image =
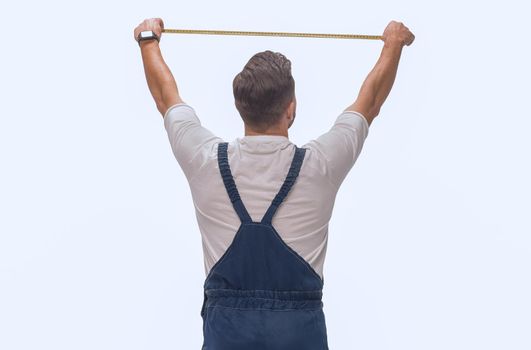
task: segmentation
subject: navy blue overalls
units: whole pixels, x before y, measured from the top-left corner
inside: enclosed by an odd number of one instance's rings
[[[297,179],[305,154],[305,149],[296,147],[296,151],[287,176],[277,195],[260,222],[253,222],[242,202],[230,170],[227,153],[228,144],[224,142],[218,145],[218,163],[221,175],[230,200],[241,221],[241,224],[231,244],[223,255],[211,269],[204,283],[204,301],[201,313],[203,320],[204,350],[328,350],[325,317],[323,312],[322,295],[323,280],[307,262],[284,242],[272,225],[272,218]]]

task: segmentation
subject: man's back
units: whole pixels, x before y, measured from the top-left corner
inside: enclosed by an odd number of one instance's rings
[[[307,261],[322,278],[323,266],[327,247],[328,223],[331,217],[335,198],[339,187],[359,155],[368,132],[368,123],[361,114],[347,111],[340,114],[331,129],[326,133],[302,146],[307,152],[297,182],[271,222],[285,243]],[[240,224],[224,188],[217,162],[217,146],[222,140],[201,125],[192,107],[186,104],[177,104],[168,109],[164,117],[164,122],[173,151],[189,182],[203,243],[205,269],[207,273],[229,247]],[[241,197],[253,221],[260,221],[285,178],[295,151],[295,146],[287,137],[276,135],[244,136],[229,143],[228,152],[230,166]]]

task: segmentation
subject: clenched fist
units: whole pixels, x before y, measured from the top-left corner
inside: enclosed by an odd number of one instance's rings
[[[154,32],[160,39],[161,37],[162,31],[164,28],[164,24],[162,19],[160,18],[149,18],[151,19],[146,19],[141,23],[134,29],[134,38],[136,41],[140,32],[150,30]]]
[[[412,44],[415,38],[414,34],[401,22],[391,21],[387,26],[383,33],[382,38],[385,44],[397,44],[401,46],[407,45],[408,46]]]

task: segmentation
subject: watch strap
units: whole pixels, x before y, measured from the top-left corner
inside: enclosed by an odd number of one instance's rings
[[[141,41],[152,40],[154,39],[158,41],[156,42],[160,42],[160,37],[156,35],[153,31],[148,31],[152,34],[149,36],[142,36],[142,33],[147,31],[143,31],[138,34],[137,39],[138,44],[140,45]]]

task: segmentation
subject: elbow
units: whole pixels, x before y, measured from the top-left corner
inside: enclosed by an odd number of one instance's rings
[[[376,118],[379,115],[380,111],[380,106],[374,106],[369,110],[369,114],[371,118],[372,119]]]
[[[380,111],[380,107],[372,107],[367,110],[365,116],[369,125],[370,126],[373,120],[379,115]]]
[[[156,106],[161,115],[164,117],[165,114],[168,108],[166,104],[164,102],[155,100]]]

